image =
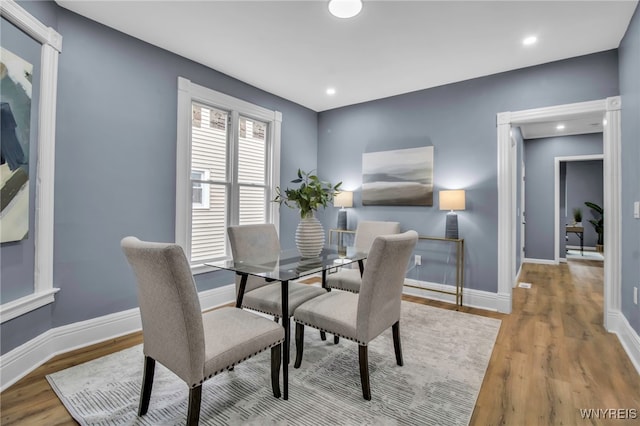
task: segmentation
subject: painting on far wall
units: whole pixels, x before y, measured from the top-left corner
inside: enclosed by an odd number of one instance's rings
[[[362,200],[363,205],[414,206],[433,206],[433,176],[434,146],[374,152],[363,154],[363,169]]]
[[[4,48],[0,48],[0,104],[1,108],[0,171],[1,192],[0,197],[0,243],[24,240],[28,236],[29,226],[29,151],[30,135],[32,82],[33,66],[22,58]]]

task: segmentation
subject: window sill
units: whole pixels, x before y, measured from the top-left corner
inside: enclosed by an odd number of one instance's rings
[[[59,288],[55,288],[32,294],[0,305],[0,322],[3,323],[37,309],[50,303],[54,302],[54,294],[58,292]]]
[[[191,270],[193,275],[198,275],[212,272],[220,270],[221,269],[201,264],[196,264],[191,266]]]

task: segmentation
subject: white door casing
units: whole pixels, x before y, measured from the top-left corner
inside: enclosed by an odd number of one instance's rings
[[[497,174],[498,198],[498,311],[510,314],[512,307],[512,273],[515,263],[515,251],[513,245],[513,235],[516,229],[513,194],[513,168],[517,167],[513,160],[510,132],[512,126],[528,123],[546,121],[589,113],[603,112],[606,122],[603,129],[603,175],[605,222],[604,255],[606,259],[604,270],[604,327],[611,332],[609,315],[620,310],[621,266],[620,253],[621,228],[620,185],[621,105],[621,98],[617,96],[599,100],[511,112],[502,112],[497,114],[497,154],[498,170]]]

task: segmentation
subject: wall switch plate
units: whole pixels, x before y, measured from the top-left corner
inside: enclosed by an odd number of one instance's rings
[[[634,304],[638,305],[638,287],[634,287],[633,296],[633,298]]]
[[[421,256],[419,255],[415,255],[414,261],[415,265],[421,265]]]
[[[635,201],[634,204],[634,218],[639,219],[640,217],[640,201]]]

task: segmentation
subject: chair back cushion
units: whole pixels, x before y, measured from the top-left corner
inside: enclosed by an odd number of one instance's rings
[[[369,252],[360,290],[358,302],[356,333],[359,341],[369,342],[400,319],[400,313],[402,290],[409,260],[418,240],[418,234],[414,231],[408,231],[401,234],[379,236],[374,241]]]
[[[143,330],[144,354],[153,358],[168,368],[189,384],[194,383],[202,379],[204,369],[205,349],[201,307],[189,263],[181,247],[175,244],[146,242],[130,236],[122,239],[121,246],[133,270],[137,280],[138,296]]]
[[[234,261],[243,261],[250,260],[260,262],[266,262],[277,260],[280,250],[280,245],[278,236],[274,224],[253,224],[245,225],[229,226],[227,230],[230,244]],[[248,292],[266,284],[266,280],[249,274],[245,291]],[[236,279],[236,295],[239,289],[240,278],[237,274]]]
[[[383,235],[396,234],[400,233],[400,222],[380,221],[360,221],[356,229],[354,245],[358,250],[368,251],[376,237]]]

